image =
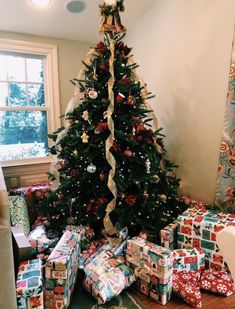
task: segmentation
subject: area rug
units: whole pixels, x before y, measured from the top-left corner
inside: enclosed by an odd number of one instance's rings
[[[73,294],[70,305],[68,309],[123,309],[146,309],[146,307],[139,301],[135,295],[133,290],[130,288],[124,291],[118,296],[106,304],[102,305],[97,305],[97,303],[95,299],[86,291],[82,288],[77,286],[74,291]]]

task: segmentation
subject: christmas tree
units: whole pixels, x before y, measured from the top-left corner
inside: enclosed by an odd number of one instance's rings
[[[68,223],[77,225],[81,224],[92,226],[99,235],[103,229],[107,235],[113,235],[123,227],[127,227],[134,234],[141,230],[154,231],[158,233],[162,227],[173,221],[183,209],[176,197],[179,186],[179,181],[173,171],[176,165],[165,158],[166,151],[163,144],[163,136],[161,130],[157,128],[156,118],[151,110],[147,100],[154,97],[146,90],[146,86],[136,73],[137,64],[133,60],[131,49],[123,43],[125,28],[121,23],[119,12],[124,10],[123,1],[106,1],[100,7],[102,18],[100,32],[104,34],[104,41],[99,42],[87,55],[83,62],[84,66],[77,79],[72,80],[75,86],[75,94],[68,106],[65,115],[65,126],[50,135],[55,144],[50,151],[57,157],[56,164],[54,163],[51,176],[58,181],[58,186],[48,197],[46,211],[52,229],[61,231]]]

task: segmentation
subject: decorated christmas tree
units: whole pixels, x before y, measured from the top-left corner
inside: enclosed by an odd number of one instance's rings
[[[119,12],[124,10],[123,1],[107,0],[100,7],[102,17],[100,31],[104,36],[104,41],[99,42],[96,47],[91,49],[83,62],[84,66],[77,79],[72,80],[75,87],[75,93],[68,105],[65,115],[65,125],[49,136],[55,141],[51,151],[55,156],[55,161],[52,167],[51,176],[57,184],[56,189],[52,191],[47,201],[46,212],[52,229],[62,231],[67,224],[84,225],[92,226],[98,234],[103,232],[107,235],[115,235],[122,227],[127,227],[132,235],[141,230],[159,232],[161,228],[174,220],[183,210],[184,206],[180,204],[176,197],[179,186],[179,181],[173,171],[176,165],[165,158],[166,152],[163,142],[163,136],[147,100],[154,97],[146,88],[146,84],[139,78],[136,72],[137,65],[133,60],[131,49],[122,41],[125,34],[125,28],[121,23]]]

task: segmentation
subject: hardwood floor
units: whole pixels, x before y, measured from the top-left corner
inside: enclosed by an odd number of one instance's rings
[[[213,294],[205,293],[202,292],[202,299],[203,309],[235,309],[235,294],[232,296],[228,297],[218,296]],[[167,305],[163,306],[150,299],[143,294],[137,291],[137,295],[139,299],[143,302],[147,309],[187,309],[192,308],[192,307],[188,305],[179,298],[174,295],[173,294],[172,299]]]

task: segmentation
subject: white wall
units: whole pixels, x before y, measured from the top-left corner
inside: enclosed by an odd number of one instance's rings
[[[182,180],[181,193],[213,203],[216,184],[219,148],[223,125],[233,33],[235,12],[235,0],[157,0],[150,11],[146,13],[134,29],[130,31],[127,39],[128,45],[133,46],[133,52],[135,60],[140,65],[139,74],[144,78],[148,85],[148,89],[156,94],[156,99],[150,101],[159,121],[159,126],[163,127],[166,138],[166,147],[168,151],[168,158],[174,161],[180,166],[176,173]]]

